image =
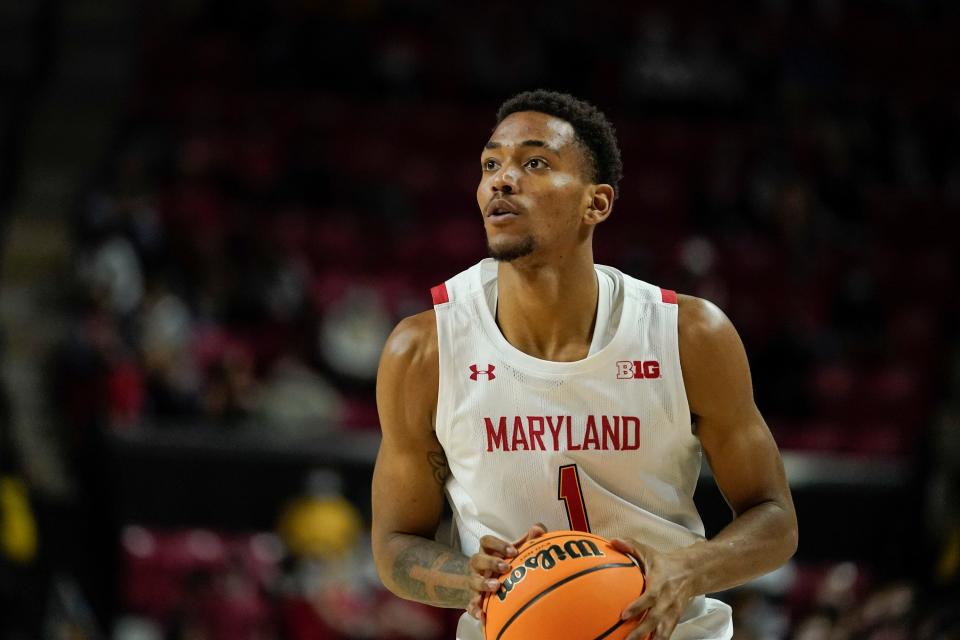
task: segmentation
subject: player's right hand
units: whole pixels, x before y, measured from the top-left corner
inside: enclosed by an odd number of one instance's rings
[[[480,540],[480,551],[470,558],[470,588],[474,593],[466,609],[468,613],[484,623],[483,599],[500,588],[500,582],[496,577],[506,573],[509,568],[509,560],[518,554],[518,548],[527,541],[544,535],[547,530],[543,524],[538,523],[531,526],[525,535],[513,542],[508,542],[492,536],[483,536]]]

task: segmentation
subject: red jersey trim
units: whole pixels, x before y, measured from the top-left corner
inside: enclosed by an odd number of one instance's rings
[[[447,303],[449,299],[445,282],[431,288],[431,293],[433,304],[436,305]]]
[[[675,291],[661,288],[662,302],[672,304],[677,304],[677,294]]]

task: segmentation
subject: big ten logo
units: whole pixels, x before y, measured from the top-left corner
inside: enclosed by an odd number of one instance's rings
[[[653,379],[660,378],[660,365],[658,361],[654,360],[650,360],[644,361],[637,360],[633,361],[619,361],[616,363],[617,367],[617,379]]]

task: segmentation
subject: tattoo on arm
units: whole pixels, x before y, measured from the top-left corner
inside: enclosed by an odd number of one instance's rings
[[[444,486],[450,474],[448,463],[445,454],[441,451],[431,451],[427,453],[427,459],[433,470],[434,477],[438,484]]]
[[[393,579],[396,586],[402,589],[407,597],[436,606],[466,608],[473,594],[467,587],[469,568],[469,560],[463,555],[445,546],[429,540],[417,539],[410,543],[398,555],[393,566]]]

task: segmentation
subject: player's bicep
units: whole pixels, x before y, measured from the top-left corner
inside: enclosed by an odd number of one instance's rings
[[[446,461],[441,447],[434,434],[432,422],[436,403],[438,381],[436,339],[432,315],[422,314],[401,322],[387,341],[378,373],[377,400],[382,432],[382,439],[375,466],[372,490],[374,544],[386,542],[392,533],[405,533],[431,538],[442,515],[444,486],[447,472]]]
[[[718,486],[733,510],[738,513],[763,502],[776,502],[788,507],[792,504],[781,458],[774,440],[755,403],[746,352],[737,332],[727,317],[713,305],[703,300],[688,298],[681,301],[681,312],[687,323],[681,325],[681,362],[690,407],[695,416],[698,437],[710,464]]]

